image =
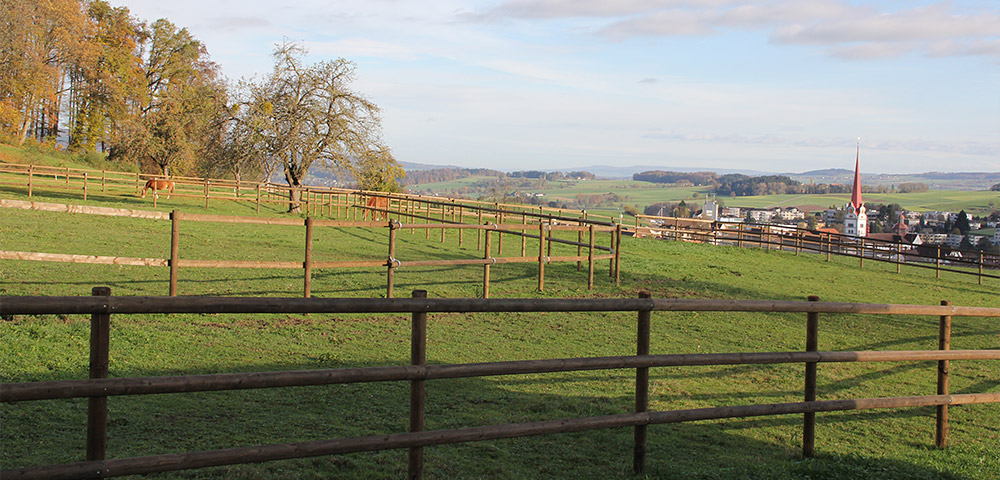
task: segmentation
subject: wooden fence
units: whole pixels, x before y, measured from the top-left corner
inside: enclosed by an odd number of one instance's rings
[[[948,442],[948,405],[1000,402],[1000,392],[949,395],[948,362],[952,360],[1000,360],[999,350],[950,350],[952,316],[1000,317],[1000,308],[951,306],[947,301],[937,306],[819,302],[816,296],[806,302],[737,300],[653,299],[645,292],[635,299],[433,299],[420,289],[409,299],[314,299],[222,297],[111,297],[109,288],[96,286],[91,297],[4,297],[0,315],[29,314],[91,314],[91,379],[2,384],[0,402],[18,402],[65,398],[89,397],[86,462],[18,468],[0,472],[4,479],[96,478],[389,449],[409,449],[408,478],[423,478],[422,448],[430,446],[517,437],[585,431],[630,426],[634,428],[633,468],[636,473],[644,473],[648,425],[699,420],[793,414],[803,414],[803,456],[813,456],[815,447],[815,415],[819,412],[937,405],[935,445],[945,447]],[[107,379],[111,315],[140,313],[411,313],[411,365],[403,366]],[[107,460],[107,396],[230,390],[385,381],[410,381],[410,427],[407,433],[268,445]],[[427,313],[438,312],[586,312],[590,311],[632,311],[637,313],[636,356],[546,359],[464,364],[426,365]],[[430,431],[424,431],[425,382],[436,379],[597,370],[602,369],[635,369],[635,412],[610,415]],[[805,351],[794,352],[763,352],[649,355],[650,330],[653,311],[690,311],[793,312],[806,313]],[[705,365],[785,364],[798,362],[805,365],[803,401],[649,412],[648,368]],[[821,313],[901,315],[931,315],[939,317],[939,350],[926,351],[818,351],[817,343]],[[855,362],[922,361],[937,360],[937,395],[830,400],[817,400],[816,368],[820,362]]]
[[[405,194],[391,194],[349,189],[305,185],[296,187],[268,182],[254,182],[198,177],[169,176],[175,183],[175,191],[170,197],[205,199],[205,209],[209,209],[210,201],[238,201],[255,203],[258,214],[261,204],[294,204],[301,207],[306,213],[318,216],[347,216],[355,207],[367,208],[367,200],[375,196],[391,199],[397,211],[426,212],[429,217],[432,209],[443,216],[447,208],[457,213],[463,224],[466,217],[479,217],[479,210],[491,212],[486,215],[496,217],[502,212],[509,217],[525,215],[531,218],[543,218],[558,221],[580,221],[607,226],[620,223],[621,217],[603,216],[579,210],[472,200]],[[77,192],[86,201],[88,192],[100,188],[101,193],[107,195],[140,195],[147,180],[164,179],[162,175],[7,163],[0,164],[0,186],[25,187],[29,199],[37,189]],[[151,195],[151,202],[155,207],[160,200],[158,195]],[[420,207],[434,206],[429,209]]]
[[[520,224],[489,223],[478,225],[455,223],[402,223],[397,219],[382,221],[320,220],[312,218],[271,218],[183,213],[176,210],[170,213],[86,206],[80,206],[0,199],[0,207],[165,220],[171,220],[171,238],[169,258],[145,258],[64,254],[0,250],[0,259],[164,267],[170,267],[169,296],[177,296],[180,268],[241,268],[302,269],[304,273],[303,293],[306,298],[311,296],[312,271],[318,269],[351,268],[386,268],[386,294],[389,299],[393,296],[395,272],[399,267],[479,265],[483,267],[483,298],[489,298],[491,267],[497,264],[538,263],[538,290],[544,290],[546,265],[555,262],[577,262],[579,270],[586,261],[588,290],[594,286],[595,261],[609,260],[609,276],[620,283],[620,226],[572,225],[558,224],[553,220],[528,225],[523,216]],[[181,221],[296,226],[305,227],[304,261],[252,261],[179,258]],[[385,260],[313,261],[313,227],[338,227],[387,228],[388,254]],[[479,234],[479,249],[483,251],[482,258],[452,259],[401,259],[396,256],[399,229],[424,230],[440,229],[443,243],[446,231],[456,231],[460,248],[463,244],[463,231],[476,230]],[[503,237],[515,235],[521,238],[521,256],[503,256]],[[552,256],[553,244],[566,244],[577,247],[577,255]],[[578,232],[578,242],[552,236],[555,231]],[[527,255],[527,238],[538,239],[538,256]],[[601,232],[611,233],[610,246],[596,245],[596,235]],[[399,217],[404,214],[385,209],[384,215]],[[411,218],[432,219],[409,211]],[[498,243],[495,251],[491,240],[495,231]]]
[[[1000,255],[960,249],[934,244],[914,246],[910,244],[817,231],[789,226],[714,222],[709,220],[639,215],[636,220],[645,219],[659,224],[651,227],[634,227],[635,236],[655,236],[666,239],[725,245],[793,251],[797,254],[801,251],[826,254],[828,262],[832,255],[858,258],[862,269],[866,260],[890,263],[897,265],[897,273],[901,273],[903,265],[921,268],[935,269],[937,278],[943,271],[977,276],[981,286],[983,278],[1000,278],[1000,274],[986,272],[1000,270]]]

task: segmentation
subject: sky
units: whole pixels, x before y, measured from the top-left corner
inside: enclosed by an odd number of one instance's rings
[[[799,172],[829,168],[853,168],[859,139],[861,170],[866,173],[915,173],[933,171],[1000,171],[1000,3],[995,0],[929,2],[917,1],[779,0],[495,0],[491,1],[315,0],[277,1],[237,0],[110,0],[111,5],[128,7],[136,18],[150,22],[163,17],[192,32],[231,81],[266,75],[272,67],[271,51],[281,41],[296,41],[307,47],[309,63],[344,57],[357,65],[353,88],[380,106],[383,139],[399,161],[512,170],[551,170],[599,165]]]

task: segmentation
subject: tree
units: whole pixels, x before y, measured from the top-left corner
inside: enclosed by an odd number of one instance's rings
[[[399,180],[405,176],[405,171],[401,168],[392,155],[388,147],[380,147],[379,149],[370,151],[365,155],[361,157],[354,168],[354,176],[357,182],[358,188],[364,190],[396,193],[403,191]]]
[[[69,74],[70,83],[68,108],[69,149],[79,151],[97,151],[98,142],[104,151],[104,144],[120,124],[129,120],[130,109],[145,92],[143,65],[138,46],[145,41],[147,34],[140,23],[131,17],[128,9],[124,7],[114,8],[102,0],[96,0],[89,3],[87,12],[90,25],[86,47],[82,49],[77,61]]]
[[[959,230],[962,235],[967,235],[971,229],[968,216],[964,210],[961,210],[958,215],[955,223],[953,227]]]
[[[226,87],[220,79],[218,66],[209,60],[208,53],[201,42],[197,40],[184,28],[179,29],[169,21],[160,18],[145,30],[139,52],[142,61],[141,92],[130,103],[130,113],[117,127],[112,140],[112,156],[140,164],[144,161],[152,162],[162,175],[168,176],[173,173],[194,171],[196,156],[208,150],[213,128],[218,129],[218,112],[226,106]]]
[[[60,99],[64,90],[63,75],[80,51],[87,27],[86,19],[79,0],[4,0],[0,8],[0,97],[0,127],[22,145],[29,136],[41,140],[57,133]]]
[[[343,59],[322,62],[312,65],[305,65],[302,58],[307,52],[297,43],[286,42],[276,47],[273,55],[275,63],[272,73],[261,84],[251,84],[252,96],[250,107],[258,119],[257,130],[263,142],[265,154],[283,168],[286,180],[290,187],[289,212],[300,212],[301,185],[306,173],[314,164],[349,171],[354,162],[382,148],[379,141],[379,108],[349,87],[354,77],[354,64]]]

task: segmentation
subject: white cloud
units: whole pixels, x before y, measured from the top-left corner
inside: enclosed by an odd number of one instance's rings
[[[616,40],[638,36],[698,36],[715,34],[728,28],[768,31],[772,42],[779,44],[825,46],[831,55],[851,59],[880,58],[918,52],[933,57],[964,55],[1000,56],[1000,11],[957,12],[951,2],[893,11],[851,4],[841,0],[777,0],[773,1],[725,0],[702,2],[679,0],[634,0],[611,2],[600,0],[575,1],[567,0],[510,0],[484,14],[490,17],[530,19],[548,19],[586,17],[603,19],[607,22],[596,29],[598,34]]]

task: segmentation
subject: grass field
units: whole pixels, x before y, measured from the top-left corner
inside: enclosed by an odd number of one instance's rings
[[[816,458],[800,459],[800,415],[650,426],[647,478],[779,478],[1000,479],[1000,404],[952,407],[952,446],[934,449],[934,408],[818,414]],[[936,304],[945,298],[957,305],[1000,307],[1000,282],[988,278],[979,286],[973,277],[906,267],[898,276],[893,265],[868,262],[862,271],[854,259],[733,248],[625,238],[622,247],[622,285],[617,287],[604,275],[597,275],[595,291],[586,291],[585,274],[569,263],[546,268],[546,292],[536,292],[535,264],[499,265],[493,268],[491,292],[494,297],[634,297],[643,288],[660,297],[800,300],[813,293],[828,301]],[[121,315],[112,317],[111,377],[406,364],[409,357],[409,317],[405,315]],[[407,384],[397,383],[110,398],[109,457],[121,457],[406,431]],[[632,410],[631,371],[597,371],[549,375],[527,375],[427,382],[428,429],[623,413]],[[635,314],[521,314],[431,314],[429,322],[428,362],[445,363],[633,354]],[[425,448],[427,478],[631,478],[631,428],[582,433]],[[169,250],[169,222],[2,209],[0,213],[1,249],[164,258]],[[657,313],[653,315],[652,354],[802,350],[805,314]],[[659,410],[801,400],[802,365],[652,369],[651,410]],[[0,377],[5,383],[86,377],[88,324],[84,316],[17,316],[0,320]],[[86,400],[0,404],[0,468],[82,460]],[[92,286],[110,285],[114,295],[163,295],[167,289],[167,268],[66,264],[0,260],[1,295],[89,295]],[[183,224],[181,258],[301,260],[303,234],[301,227]],[[405,475],[406,452],[392,451],[207,469],[158,475],[153,478],[399,478]],[[937,318],[823,315],[820,322],[820,350],[897,350],[937,348]],[[819,399],[933,394],[936,362],[819,365]],[[180,290],[183,295],[301,296],[301,270],[181,269]],[[480,294],[482,269],[474,267],[403,267],[395,278],[398,297],[425,288],[431,297],[474,297]],[[340,260],[346,256],[385,257],[385,231],[354,229],[321,229],[315,233],[314,259]],[[314,272],[313,297],[378,297],[384,295],[384,270],[343,269]],[[453,235],[442,244],[439,236],[401,231],[397,258],[479,256],[473,237],[462,251]],[[951,368],[952,393],[997,392],[1000,386],[997,362],[953,362]],[[1000,348],[998,320],[955,318],[952,348]],[[151,209],[151,201],[92,195],[87,204]],[[205,211],[202,201],[161,198],[158,210]],[[210,213],[253,215],[253,206],[219,201]],[[41,192],[36,200],[80,204],[66,192]],[[24,198],[16,188],[2,188],[1,198]],[[276,205],[264,214],[279,215]]]
[[[645,206],[659,202],[678,202],[682,200],[699,206],[711,192],[711,187],[678,187],[670,185],[624,180],[592,180],[588,181],[549,181],[544,187],[528,189],[532,192],[543,193],[545,201],[572,202],[579,195],[590,195],[612,193],[618,194],[622,201],[610,208],[621,210],[626,205],[638,205],[641,211]],[[1000,192],[992,191],[933,190],[925,192],[900,194],[864,194],[865,203],[899,203],[905,210],[922,211],[947,211],[956,212],[964,209],[971,214],[984,214],[1000,207]],[[850,194],[828,194],[824,195],[774,195],[735,197],[719,197],[720,202],[727,206],[758,208],[785,207],[796,207],[808,211],[822,210],[831,206],[841,206],[850,201]],[[452,192],[487,177],[470,177],[456,181],[417,185],[421,189],[430,189],[436,192]]]

